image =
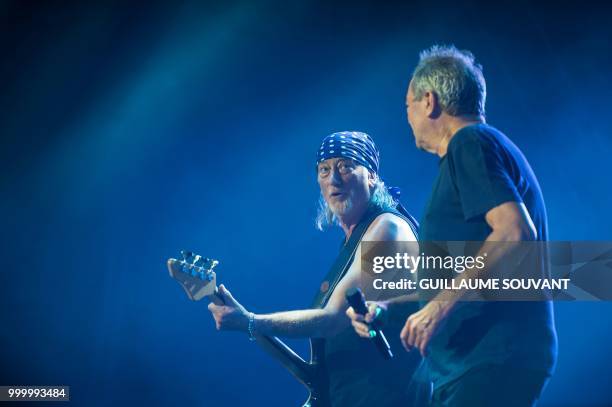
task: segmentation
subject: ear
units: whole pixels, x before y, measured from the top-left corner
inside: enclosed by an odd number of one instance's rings
[[[428,118],[436,118],[440,115],[442,111],[439,102],[438,96],[435,92],[429,91],[424,94],[423,98],[424,98],[426,102],[425,107]]]
[[[368,172],[368,185],[370,188],[374,187],[377,177],[373,172],[369,171]]]

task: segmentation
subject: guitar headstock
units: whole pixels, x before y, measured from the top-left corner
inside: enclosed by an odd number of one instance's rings
[[[181,259],[177,260],[172,258],[168,260],[167,264],[170,276],[178,282],[183,288],[190,299],[194,301],[198,301],[207,296],[213,295],[216,291],[216,275],[213,270],[219,263],[217,260],[206,258],[188,251],[181,251]]]

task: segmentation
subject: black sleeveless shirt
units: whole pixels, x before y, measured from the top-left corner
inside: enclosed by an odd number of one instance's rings
[[[426,406],[430,389],[428,383],[419,381],[413,376],[421,361],[420,355],[415,351],[408,353],[402,348],[399,337],[403,322],[397,321],[383,328],[394,354],[391,360],[384,359],[371,341],[360,337],[349,327],[333,337],[324,339],[319,338],[311,339],[312,358],[325,366],[329,384],[329,395],[332,406],[378,406],[382,407],[401,406]],[[417,223],[391,208],[386,210],[371,206],[353,232],[350,239],[342,248],[334,265],[326,277],[321,291],[317,293],[313,303],[314,308],[323,308],[337,284],[341,280],[353,261],[356,248],[369,225],[382,213],[391,213],[401,218],[408,223],[416,234]]]

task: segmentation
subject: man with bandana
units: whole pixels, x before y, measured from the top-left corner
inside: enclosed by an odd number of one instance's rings
[[[390,193],[379,177],[379,152],[370,136],[360,132],[338,132],[325,138],[317,154],[316,168],[321,197],[317,226],[321,229],[326,225],[337,224],[343,230],[345,238],[338,258],[316,296],[312,308],[267,314],[253,314],[243,307],[222,284],[218,290],[226,305],[209,304],[209,309],[219,330],[238,330],[248,334],[296,338],[311,338],[313,353],[324,364],[329,386],[329,398],[331,406],[400,406],[423,405],[429,397],[429,384],[410,385],[413,373],[420,362],[420,355],[403,353],[390,360],[384,359],[370,342],[359,338],[353,331],[345,313],[348,307],[345,297],[347,290],[360,285],[360,255],[359,242],[364,241],[416,241],[416,222]],[[389,336],[398,337],[402,325],[386,327]]]

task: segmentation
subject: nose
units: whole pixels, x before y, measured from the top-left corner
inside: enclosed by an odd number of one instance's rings
[[[330,180],[330,184],[334,186],[341,186],[343,181],[340,173],[338,169],[334,167],[332,167],[329,180]]]

